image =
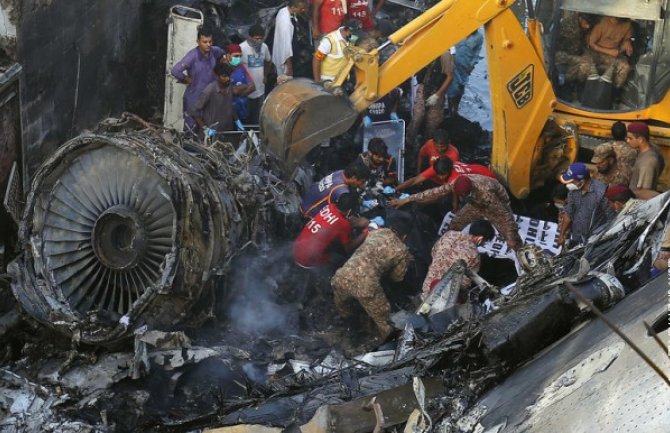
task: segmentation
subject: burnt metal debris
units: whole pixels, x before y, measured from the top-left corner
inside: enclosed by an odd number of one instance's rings
[[[132,334],[136,328],[146,325],[154,329],[166,329],[195,316],[198,311],[210,308],[216,277],[226,274],[231,259],[245,243],[258,238],[266,226],[264,219],[274,212],[289,215],[297,213],[298,196],[291,184],[284,184],[267,169],[267,159],[252,148],[245,154],[224,143],[199,144],[171,131],[158,130],[143,122],[136,122],[134,116],[128,115],[123,119],[104,121],[99,131],[82,135],[67,142],[44,163],[34,178],[19,232],[22,255],[8,267],[13,279],[12,290],[24,309],[37,320],[85,343],[110,343]]]
[[[46,345],[43,337],[28,341],[12,359],[28,380],[7,371],[0,371],[0,387],[14,390],[0,405],[11,409],[0,425],[19,431],[32,410],[42,424],[66,431],[188,431],[210,427],[236,426],[238,431],[253,431],[259,424],[270,431],[301,428],[335,432],[364,431],[403,425],[414,431],[471,432],[486,413],[476,402],[478,397],[517,367],[566,334],[589,313],[588,306],[566,288],[570,284],[597,307],[606,310],[647,281],[650,258],[659,248],[668,218],[669,194],[664,194],[618,216],[607,230],[591,238],[586,245],[552,258],[533,248],[522,251],[525,272],[511,288],[499,289],[458,262],[440,282],[441,293],[420,306],[393,316],[399,339],[371,348],[365,326],[337,322],[328,293],[313,287],[303,293],[289,267],[276,265],[276,258],[286,261],[287,251],[273,235],[274,226],[286,231],[286,222],[297,213],[297,185],[280,181],[279,163],[258,149],[252,135],[238,148],[220,142],[200,144],[126,114],[123,119],[103,122],[101,129],[73,139],[45,163],[36,176],[20,229],[22,256],[12,264],[13,291],[25,311],[47,326],[31,330],[54,329],[63,335]],[[282,304],[271,314],[281,316],[288,330],[283,333],[265,326],[260,333],[237,329],[225,320],[244,318],[259,321],[267,319],[272,301]],[[225,286],[246,299],[247,308],[211,312],[213,295],[225,295]],[[164,332],[181,323],[214,315],[221,319],[212,327],[189,332]],[[454,304],[450,291],[466,275],[476,283],[464,304]],[[109,348],[89,349],[77,343],[106,344],[132,336],[135,344],[118,353]],[[237,257],[254,243],[252,259]],[[5,316],[16,330],[16,311]],[[234,274],[224,285],[220,280],[226,274]]]

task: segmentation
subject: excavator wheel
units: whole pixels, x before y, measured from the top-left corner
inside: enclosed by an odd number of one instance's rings
[[[285,174],[288,178],[292,177],[296,167],[311,149],[323,141],[346,132],[354,123],[359,115],[346,96],[336,96],[312,80],[300,78],[288,81],[279,85],[268,95],[261,109],[260,126],[262,137],[269,150],[285,163]]]

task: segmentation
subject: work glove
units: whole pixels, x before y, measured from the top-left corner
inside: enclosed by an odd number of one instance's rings
[[[385,222],[383,218],[381,216],[377,216],[377,217],[371,219],[370,222],[375,224],[379,227],[383,227],[385,226]]]
[[[426,100],[425,104],[428,108],[429,107],[436,105],[438,103],[439,97],[437,94],[433,94]]]
[[[403,200],[401,199],[405,199],[411,196],[409,195],[411,194],[403,193],[402,193],[399,198],[399,199]]]
[[[235,121],[235,124],[238,130],[241,131],[245,131],[245,129],[241,121],[239,119]]]
[[[207,137],[211,137],[215,136],[216,132],[216,130],[212,128],[205,128],[204,131],[204,135]]]
[[[369,127],[372,125],[372,120],[369,116],[365,116],[364,115],[363,120],[364,127],[368,128]]]
[[[394,188],[390,186],[387,186],[383,188],[383,193],[387,195],[390,195],[395,193],[395,188]]]
[[[398,122],[400,120],[396,112],[391,112],[390,115],[390,120],[394,122]]]

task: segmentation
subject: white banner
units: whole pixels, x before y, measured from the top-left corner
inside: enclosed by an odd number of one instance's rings
[[[558,254],[559,248],[556,243],[556,239],[558,232],[558,225],[557,223],[534,219],[524,216],[515,215],[515,219],[519,228],[519,234],[524,244],[533,244],[554,255]],[[496,229],[496,235],[492,241],[479,248],[480,253],[485,253],[493,257],[507,257],[512,259],[516,258],[514,251],[510,249],[502,238],[501,238]],[[445,216],[438,232],[440,236],[446,231],[446,226],[450,223],[454,216],[453,212],[448,212]]]

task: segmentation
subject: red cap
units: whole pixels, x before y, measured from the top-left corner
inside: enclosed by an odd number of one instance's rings
[[[627,128],[627,131],[631,133],[642,134],[649,134],[649,128],[647,124],[643,122],[637,121],[629,124]]]
[[[471,191],[472,187],[472,183],[468,176],[463,175],[459,175],[456,179],[453,186],[453,193],[460,197],[467,194]]]
[[[226,50],[227,54],[236,53],[241,53],[241,48],[239,44],[237,44],[231,43],[226,46]]]

